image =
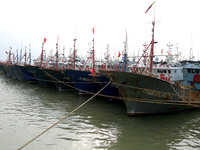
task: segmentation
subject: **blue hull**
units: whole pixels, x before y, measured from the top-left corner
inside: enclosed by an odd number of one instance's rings
[[[36,66],[26,65],[25,67],[27,68],[28,72],[33,73],[35,80],[37,80],[37,81],[41,86],[46,87],[54,87],[54,83],[52,81],[40,68],[41,67]]]
[[[111,84],[109,85],[103,90],[103,94],[107,96],[106,99],[111,102],[113,101],[117,101],[121,100],[114,97],[119,97],[119,91],[113,83],[109,83]],[[101,83],[102,87],[106,86],[107,84],[110,80],[110,79],[104,76],[100,76],[98,79],[99,82]]]
[[[72,82],[71,78],[65,74],[62,70],[58,70],[48,69],[43,69],[44,72],[48,75],[49,75],[52,80],[55,81],[54,83],[58,91],[65,91],[74,90],[74,88],[71,88],[75,86],[70,82]],[[64,83],[60,83],[59,81],[63,82]]]
[[[78,92],[78,94],[93,94],[97,92],[101,89],[101,85],[99,83],[95,83],[95,77],[91,76],[91,72],[87,71],[71,70],[64,70],[64,72],[66,75],[71,77],[72,81]]]

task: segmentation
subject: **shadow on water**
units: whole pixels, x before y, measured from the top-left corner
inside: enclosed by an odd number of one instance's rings
[[[173,149],[198,149],[200,144],[200,110],[185,112],[177,114],[146,116],[132,117],[128,117],[126,113],[126,109],[123,103],[112,103],[101,97],[96,97],[81,108],[31,144],[28,148],[33,149],[40,149],[44,150],[49,149],[68,149],[72,150],[83,149],[110,149],[119,150],[123,149],[130,150],[134,149],[138,150]],[[1,94],[7,93],[6,101],[0,101],[4,105],[0,110],[0,115],[4,115],[8,120],[4,122],[10,127],[9,130],[5,130],[4,126],[0,126],[0,133],[8,133],[1,142],[5,142],[7,137],[11,141],[14,146],[9,149],[15,149],[26,142],[51,125],[80,105],[91,96],[81,96],[74,92],[57,92],[57,90],[53,88],[43,88],[36,84],[30,84],[2,76],[0,76],[0,87],[4,88]],[[3,146],[1,144],[0,149],[3,149],[9,145]]]

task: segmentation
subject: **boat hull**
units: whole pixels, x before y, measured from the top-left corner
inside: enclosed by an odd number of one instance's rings
[[[28,72],[33,73],[35,80],[37,80],[37,81],[41,86],[46,87],[53,87],[55,86],[53,82],[40,68],[41,67],[29,65],[24,66],[27,68]]]
[[[25,78],[24,74],[23,73],[18,66],[19,65],[14,65],[13,68],[13,72],[19,81],[26,81]]]
[[[123,100],[124,100],[127,110],[127,114],[131,116],[136,115],[152,114],[169,113],[173,113],[182,111],[194,108],[194,106],[193,105],[189,105],[189,101],[190,102],[198,103],[199,101],[200,95],[199,97],[199,92],[186,89],[184,89],[169,82],[158,79],[151,76],[147,76],[139,74],[126,72],[109,71],[109,72],[106,71],[102,71],[102,73],[113,78],[112,79],[113,83],[115,83],[117,88],[118,88]]]
[[[86,71],[73,70],[67,69],[69,70],[64,70],[65,74],[71,78],[77,91],[78,91],[78,94],[94,94],[100,90],[101,89],[101,85],[98,83],[96,83],[96,81],[95,76],[92,76],[91,73],[92,72]]]
[[[15,66],[20,70],[23,75],[23,80],[24,80],[28,82],[34,83],[38,82],[34,79],[34,77],[33,73],[29,72],[28,71],[26,67],[25,66],[17,65]]]
[[[6,76],[6,72],[3,67],[3,63],[0,63],[0,69]]]
[[[117,98],[119,98],[119,91],[115,85],[115,84],[112,83],[110,84],[105,88],[104,87],[103,93],[108,101],[112,102],[115,101],[119,101],[121,100]],[[109,78],[103,75],[101,77],[100,75],[97,79],[101,85],[103,87],[107,85],[107,84],[110,80]]]
[[[2,64],[3,68],[5,71],[7,75],[7,76],[15,78],[17,78],[14,73],[14,65],[10,64],[3,64],[3,66]]]
[[[46,74],[47,76],[53,80],[56,87],[58,91],[70,91],[75,89],[73,88],[71,88],[75,86],[72,83],[72,81],[70,77],[65,74],[64,73],[62,70],[47,69],[43,69],[43,70]]]

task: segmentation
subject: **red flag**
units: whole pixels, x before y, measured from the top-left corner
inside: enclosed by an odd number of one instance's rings
[[[119,58],[121,55],[120,50],[118,56]]]
[[[161,54],[163,54],[163,48],[161,51]]]
[[[155,0],[148,8],[145,13],[147,13],[150,8],[152,7],[155,2]]]
[[[93,36],[94,34],[94,26],[93,28]]]
[[[93,69],[91,74],[94,75],[94,71]]]
[[[46,38],[44,36],[44,44],[46,42]]]

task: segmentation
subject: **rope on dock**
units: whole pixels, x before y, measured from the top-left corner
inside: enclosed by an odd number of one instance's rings
[[[97,95],[111,83],[111,78],[110,80],[104,87],[91,97],[87,100],[72,111],[58,121],[48,128],[32,139],[25,144],[16,150],[21,150],[23,148],[28,145],[39,137],[52,128],[58,124],[65,119],[74,112],[76,111],[87,103],[91,100]]]

